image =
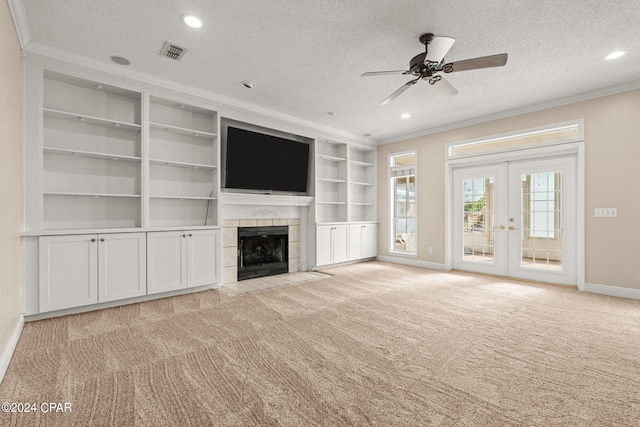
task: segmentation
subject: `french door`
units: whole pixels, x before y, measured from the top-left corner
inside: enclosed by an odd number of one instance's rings
[[[576,178],[576,158],[571,156],[563,157],[503,162],[480,166],[455,168],[453,174],[453,267],[457,269],[555,283],[575,285],[577,281]]]

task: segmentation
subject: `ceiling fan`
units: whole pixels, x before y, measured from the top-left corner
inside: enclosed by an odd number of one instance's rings
[[[455,96],[458,92],[443,76],[435,74],[440,72],[447,73],[502,66],[506,64],[508,55],[505,53],[445,63],[443,59],[455,41],[453,37],[435,36],[431,33],[426,33],[419,38],[420,42],[425,45],[425,52],[417,55],[410,61],[409,70],[368,72],[362,73],[362,77],[386,75],[411,75],[417,78],[408,82],[382,101],[381,105],[389,104],[421,79],[425,80],[436,89],[445,97]]]

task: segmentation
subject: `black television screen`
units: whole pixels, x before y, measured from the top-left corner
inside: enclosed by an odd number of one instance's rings
[[[270,191],[301,192],[307,192],[307,183],[309,156],[309,144],[232,127],[228,127],[226,150],[225,188]]]

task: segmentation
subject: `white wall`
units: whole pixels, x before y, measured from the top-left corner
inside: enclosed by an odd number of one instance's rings
[[[22,310],[21,295],[21,258],[20,233],[21,193],[20,173],[21,97],[21,58],[20,47],[7,3],[3,0],[0,4],[0,51],[4,54],[0,64],[0,380],[4,374],[5,364],[12,348],[12,336],[21,319]]]

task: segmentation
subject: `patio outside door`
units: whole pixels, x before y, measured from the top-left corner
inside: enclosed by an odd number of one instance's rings
[[[575,156],[534,160],[512,161],[476,167],[462,167],[454,169],[453,182],[453,267],[457,269],[556,283],[575,285],[577,280],[576,269],[576,205]]]

